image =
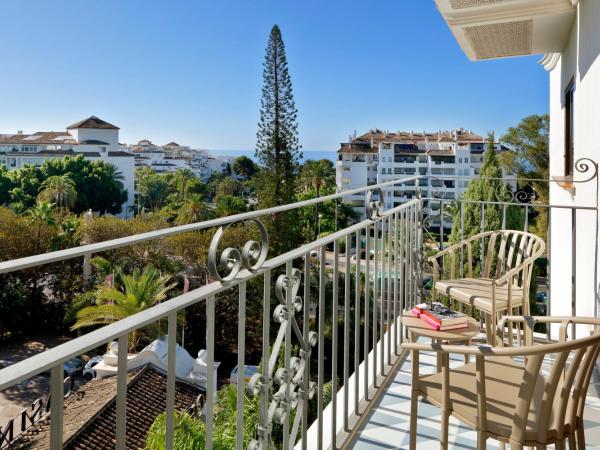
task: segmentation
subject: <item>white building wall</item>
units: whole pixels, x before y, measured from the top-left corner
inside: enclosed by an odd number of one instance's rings
[[[596,162],[600,160],[600,43],[600,0],[580,0],[576,17],[569,39],[556,65],[550,72],[550,176],[562,176],[565,171],[564,161],[565,139],[565,90],[573,78],[575,84],[574,99],[574,160],[589,158]],[[585,316],[597,315],[598,267],[598,226],[596,212],[581,211],[576,214],[576,264],[572,264],[572,249],[571,245],[572,219],[571,212],[567,210],[554,210],[551,215],[550,245],[551,249],[551,287],[550,310],[552,315],[572,315],[572,292],[570,280],[575,269],[576,289],[575,314]],[[598,206],[598,184],[595,180],[584,184],[576,184],[574,194],[551,182],[550,201],[552,205],[586,206]],[[587,178],[587,174],[574,172],[574,180]]]
[[[84,129],[81,128],[77,129],[72,129],[67,131],[79,142],[90,140],[94,140],[106,142],[109,144],[109,151],[119,151],[119,141],[118,143],[119,130],[113,129]]]

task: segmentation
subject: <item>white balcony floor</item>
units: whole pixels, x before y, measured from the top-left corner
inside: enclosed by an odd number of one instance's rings
[[[410,356],[406,356],[392,380],[384,387],[385,393],[375,404],[366,421],[349,447],[354,450],[397,449],[409,449],[409,430],[411,383],[411,365]],[[417,450],[439,450],[440,422],[440,409],[420,400],[418,410],[418,427]],[[598,394],[600,387],[600,367],[597,366],[589,389],[585,413],[586,423],[585,430],[587,449],[600,449],[600,400]],[[451,416],[449,432],[449,449],[476,449],[476,433]],[[435,369],[435,357],[433,353],[422,353],[420,358],[421,374],[433,373]],[[462,357],[456,356],[450,358],[452,367],[464,364]],[[498,449],[498,442],[488,438],[487,449]]]

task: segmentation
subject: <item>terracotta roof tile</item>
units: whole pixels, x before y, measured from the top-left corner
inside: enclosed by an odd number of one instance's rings
[[[392,132],[383,131],[379,129],[373,129],[353,139],[351,144],[343,143],[338,151],[340,153],[353,153],[357,152],[366,153],[376,153],[378,145],[382,142],[395,142],[412,143],[416,144],[426,142],[448,142],[471,143],[479,143],[484,142],[485,138],[468,130],[461,130],[437,132],[408,132],[404,131]]]
[[[90,116],[90,117],[71,125],[67,127],[67,130],[72,129],[111,129],[118,130],[119,128],[95,116]]]
[[[64,431],[63,436],[64,448],[72,450],[95,449],[113,449],[115,445],[116,411],[116,377],[101,379],[94,379],[82,386],[64,400]],[[157,416],[166,410],[166,374],[152,365],[128,373],[127,400],[127,412],[126,445],[127,449],[143,449],[147,432]],[[20,437],[14,445],[15,449],[39,450],[49,448],[50,420],[46,418]],[[200,388],[176,379],[175,409],[179,411],[184,411],[195,405],[199,395],[204,392]]]
[[[0,138],[0,144],[18,144],[29,145],[52,144],[77,144],[77,141],[70,135],[66,132],[59,132],[51,131],[49,132],[37,132],[33,134],[17,134],[6,137]]]

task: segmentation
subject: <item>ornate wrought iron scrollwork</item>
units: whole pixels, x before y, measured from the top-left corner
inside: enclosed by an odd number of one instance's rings
[[[370,190],[367,192],[366,201],[366,210],[367,218],[374,220],[383,215],[384,209],[384,195],[382,189],[378,187]],[[373,200],[372,198],[374,193],[377,193],[379,196],[379,200]]]
[[[575,169],[578,173],[582,173],[584,174],[590,171],[590,167],[592,168],[592,172],[590,173],[589,177],[583,180],[577,180],[574,182],[580,183],[584,183],[592,180],[597,177],[598,173],[598,163],[589,158],[581,158],[576,161],[574,165]]]
[[[444,199],[446,194],[446,186],[444,182],[440,178],[433,176],[429,176],[430,181],[431,180],[429,193],[431,198],[438,199]],[[435,186],[433,180],[439,182],[439,185]]]
[[[279,303],[273,313],[273,320],[280,325],[279,331],[268,361],[263,361],[263,365],[268,364],[268,377],[261,373],[257,373],[252,376],[247,385],[248,392],[252,395],[260,395],[265,397],[269,400],[268,412],[265,423],[261,418],[258,429],[257,438],[249,443],[248,450],[267,450],[273,447],[271,435],[273,423],[282,424],[292,411],[296,411],[290,434],[290,442],[294,442],[299,428],[305,401],[312,399],[317,389],[317,384],[305,378],[312,349],[317,343],[319,335],[315,332],[309,332],[308,336],[304,337],[295,319],[295,314],[303,309],[303,299],[298,294],[301,282],[301,272],[297,269],[293,269],[290,276],[281,274],[276,281],[275,292]],[[291,358],[288,367],[275,367],[288,327],[292,329],[300,346],[299,355]]]
[[[532,204],[538,199],[538,195],[534,190],[528,191],[522,190],[518,190],[514,192],[510,189],[508,189],[504,183],[499,183],[496,187],[494,194],[496,201],[500,202],[520,204]]]
[[[246,269],[252,272],[258,270],[266,260],[268,251],[268,236],[267,231],[263,223],[257,219],[244,220],[244,224],[254,224],[258,227],[261,237],[261,242],[251,240],[247,241],[241,251],[239,249],[229,247],[223,250],[220,257],[217,262],[218,246],[225,232],[233,223],[219,228],[212,239],[208,256],[208,267],[210,275],[215,281],[227,282],[233,280],[242,269]],[[227,271],[227,274],[223,276],[219,273],[219,268]]]

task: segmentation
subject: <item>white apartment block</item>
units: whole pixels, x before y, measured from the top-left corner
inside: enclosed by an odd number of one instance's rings
[[[119,128],[94,116],[88,118],[67,127],[65,131],[38,132],[31,134],[24,134],[20,131],[15,134],[6,134],[0,135],[0,165],[4,165],[10,170],[18,169],[27,164],[37,166],[50,159],[81,154],[88,160],[102,160],[115,166],[124,178],[122,182],[127,191],[128,197],[126,203],[122,207],[122,216],[126,217],[129,213],[129,207],[134,205],[135,165],[135,159],[133,154],[123,150],[119,143]]]
[[[456,200],[468,186],[468,178],[477,176],[481,167],[483,154],[487,146],[484,137],[462,129],[452,131],[424,132],[391,132],[374,129],[358,137],[351,138],[349,143],[341,143],[336,164],[336,179],[338,191],[342,191],[418,175],[432,177],[428,179],[421,179],[417,182],[424,197],[441,198],[450,201]],[[399,205],[412,198],[416,195],[415,181],[384,188],[385,208],[389,209]],[[365,192],[348,196],[345,200],[355,206],[361,217],[365,218]],[[500,144],[495,143],[496,151],[506,150]],[[431,209],[439,208],[439,202],[431,202]]]
[[[158,173],[165,173],[174,172],[179,169],[184,168],[190,169],[196,176],[206,182],[212,173],[221,173],[225,171],[233,158],[227,157],[215,157],[209,154],[206,150],[192,149],[188,146],[182,146],[174,142],[171,142],[163,146],[153,144],[149,139],[143,139],[136,144],[124,148],[135,155],[135,159],[136,167],[148,167]]]

